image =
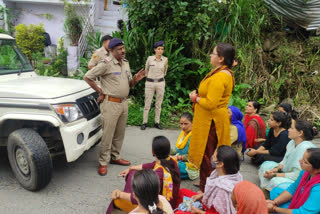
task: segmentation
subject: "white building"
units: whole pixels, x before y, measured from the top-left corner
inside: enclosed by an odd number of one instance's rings
[[[65,19],[64,5],[63,0],[0,0],[0,4],[5,3],[7,7],[13,15],[14,19],[14,24],[17,25],[21,23],[29,25],[30,24],[37,24],[43,23],[45,30],[50,36],[52,44],[57,44],[58,39],[65,35],[63,28]],[[112,0],[87,0],[88,3],[84,3],[80,6],[79,3],[73,3],[79,6],[80,14],[88,14],[86,18],[90,19],[91,24],[94,25],[95,30],[100,30],[104,34],[111,34],[112,32],[117,30],[117,20],[122,19],[126,20],[127,16],[123,7],[118,5],[115,5]],[[73,0],[68,0],[71,4]],[[93,17],[89,17],[90,12]]]

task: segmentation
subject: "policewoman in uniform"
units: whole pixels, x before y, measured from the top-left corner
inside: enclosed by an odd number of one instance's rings
[[[164,41],[159,41],[154,44],[154,48],[155,54],[154,56],[149,56],[147,60],[145,68],[146,68],[145,73],[146,78],[145,89],[145,102],[143,118],[143,123],[140,130],[145,130],[147,126],[148,116],[153,97],[156,91],[155,116],[155,128],[162,129],[160,123],[161,105],[163,100],[165,89],[165,80],[164,78],[167,72],[168,66],[168,59],[162,55],[164,51]]]
[[[96,50],[93,54],[91,58],[91,59],[88,64],[88,68],[91,69],[97,65],[100,61],[102,61],[110,55],[108,48],[109,43],[112,38],[111,36],[107,35],[106,35],[101,38],[102,42],[102,47]]]
[[[107,175],[107,165],[110,161],[110,164],[126,165],[130,165],[129,161],[120,158],[120,152],[123,142],[128,113],[128,107],[127,98],[130,88],[144,77],[144,71],[142,68],[133,78],[130,70],[129,63],[125,58],[125,49],[123,41],[117,38],[115,38],[110,41],[108,48],[110,49],[110,56],[86,73],[84,79],[93,89],[99,93],[97,101],[100,105],[102,120],[103,133],[100,152],[98,173],[101,175]],[[101,87],[98,87],[94,80],[98,77],[100,77]]]

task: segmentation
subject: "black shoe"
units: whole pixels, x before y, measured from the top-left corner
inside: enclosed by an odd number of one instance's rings
[[[141,126],[141,130],[145,130],[147,126],[147,124],[142,124]]]
[[[155,123],[154,127],[161,130],[163,129],[161,125],[159,123]]]

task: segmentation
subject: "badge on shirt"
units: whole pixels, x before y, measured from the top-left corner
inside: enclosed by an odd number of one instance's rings
[[[132,78],[128,70],[126,70],[126,72],[128,79],[129,83],[132,79]]]
[[[93,61],[94,60],[98,60],[99,56],[94,54],[92,56]]]

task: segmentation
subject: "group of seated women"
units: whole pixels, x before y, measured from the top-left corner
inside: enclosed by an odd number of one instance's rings
[[[268,121],[269,130],[266,139],[260,139],[261,133],[264,133],[265,127],[261,118],[258,114],[259,110],[259,104],[254,101],[247,104],[246,113],[251,115],[245,117],[245,124],[247,136],[247,155],[251,157],[252,162],[259,167],[259,178],[261,188],[266,191],[271,191],[270,196],[273,201],[267,200],[268,209],[270,213],[304,213],[308,214],[315,213],[320,213],[320,205],[314,202],[320,200],[320,181],[319,177],[320,151],[311,141],[317,133],[310,122],[297,119],[297,115],[291,105],[286,103],[280,105],[277,112],[272,113]],[[252,118],[257,121],[250,120]]]
[[[250,208],[249,202],[253,197],[245,194],[248,184],[240,185],[235,188],[243,179],[239,172],[240,168],[240,159],[236,150],[228,146],[220,146],[217,151],[211,158],[211,162],[215,169],[207,179],[204,192],[196,192],[186,189],[180,189],[180,182],[178,165],[175,159],[171,158],[169,154],[170,150],[170,142],[163,136],[159,136],[154,138],[152,145],[152,152],[155,157],[155,161],[151,163],[135,166],[131,166],[119,174],[126,177],[126,183],[124,191],[114,190],[111,195],[112,201],[108,209],[107,213],[113,213],[115,209],[120,210],[126,213],[209,213],[217,214],[252,213],[260,209],[262,214],[267,213],[267,203],[265,202],[263,192],[256,186],[249,182],[254,192],[256,204],[254,210]],[[186,198],[190,198],[193,202],[198,201],[197,206],[188,203],[182,206]],[[246,211],[253,210],[250,212]]]
[[[153,162],[130,167],[118,174],[126,179],[124,191],[114,190],[111,195],[112,201],[107,211],[109,213],[120,210],[126,213],[201,213],[225,214],[244,213],[248,214],[259,213],[264,214],[269,212],[286,213],[320,213],[320,205],[314,202],[320,200],[320,149],[310,142],[315,134],[311,124],[306,121],[296,119],[296,115],[292,107],[285,104],[279,107],[279,111],[271,113],[268,123],[269,129],[266,136],[266,127],[262,119],[258,114],[259,104],[253,101],[248,103],[245,113],[244,124],[242,123],[243,115],[237,107],[230,106],[228,110],[230,119],[231,146],[220,146],[212,156],[211,161],[214,170],[207,179],[204,191],[195,192],[184,188],[180,189],[181,179],[196,179],[199,175],[199,171],[188,160],[188,154],[193,118],[190,113],[182,113],[180,120],[181,132],[174,147],[170,148],[170,141],[165,136],[158,136],[153,139],[152,150]],[[271,192],[271,200],[266,200],[262,190],[254,184],[248,181],[244,181],[240,173],[240,160],[247,148],[247,154],[255,165],[260,166],[259,175],[261,188]]]

